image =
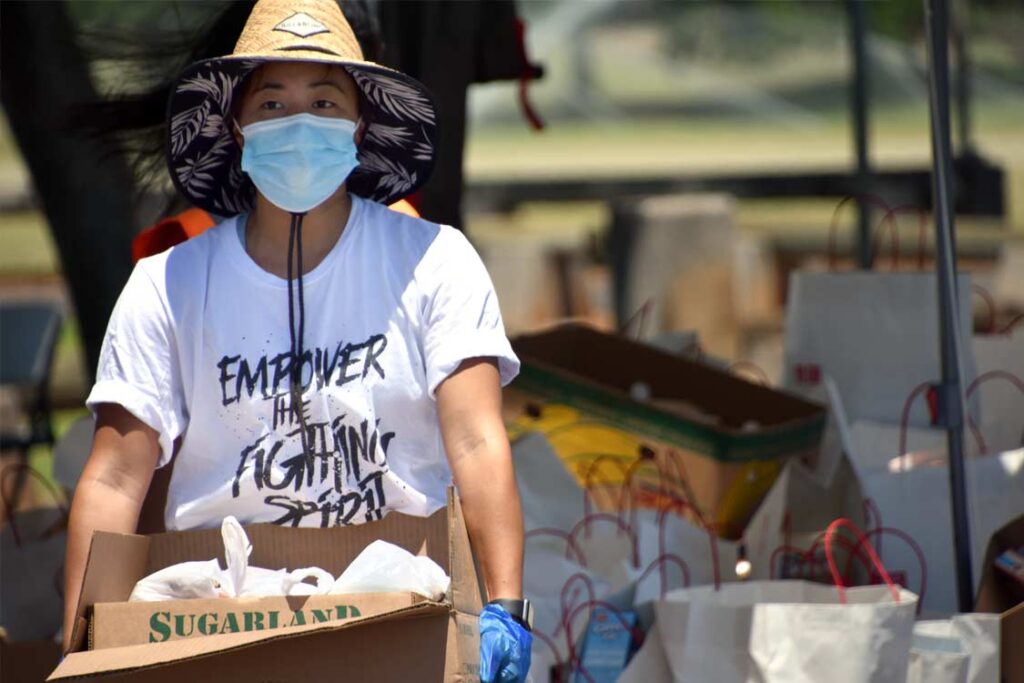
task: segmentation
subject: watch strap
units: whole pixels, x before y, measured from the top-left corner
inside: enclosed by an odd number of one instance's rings
[[[490,601],[488,605],[497,605],[503,609],[528,631],[532,632],[533,624],[533,610],[532,605],[528,599],[496,599]]]

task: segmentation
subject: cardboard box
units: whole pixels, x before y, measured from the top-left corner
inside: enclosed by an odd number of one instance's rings
[[[89,650],[131,645],[163,642],[231,633],[271,630],[322,623],[334,623],[391,612],[426,601],[423,597],[410,593],[367,594],[242,598],[202,599],[100,603],[94,605],[89,625]]]
[[[620,507],[627,468],[642,458],[659,465],[634,468],[635,503],[658,508],[660,496],[668,493],[695,503],[723,537],[737,539],[789,458],[816,456],[825,423],[825,408],[803,399],[746,381],[728,372],[661,351],[654,347],[571,323],[539,334],[515,338],[512,345],[522,362],[522,372],[506,393],[507,415],[518,414],[510,423],[510,437],[530,431],[544,431],[564,462],[604,510]],[[531,402],[542,410],[524,410]]]
[[[975,612],[1000,613],[1001,680],[1007,683],[1020,683],[1024,681],[1024,604],[1017,597],[1010,577],[1002,575],[994,566],[995,559],[1004,549],[1024,546],[1024,515],[1006,525],[993,534],[986,551],[981,580],[975,606]]]
[[[339,679],[357,680],[478,681],[479,649],[477,620],[484,601],[458,500],[450,491],[447,508],[426,519],[393,513],[382,520],[355,526],[324,529],[255,525],[246,528],[254,549],[249,561],[255,566],[296,568],[316,565],[337,575],[371,542],[379,538],[435,560],[453,579],[445,602],[415,601],[409,594],[391,594],[380,603],[380,596],[366,596],[365,608],[379,613],[356,617],[343,620],[228,633],[84,651],[90,618],[95,619],[97,605],[125,602],[137,578],[181,561],[215,558],[223,551],[219,529],[167,533],[148,536],[94,533],[72,639],[72,651],[49,677],[50,681],[95,677],[151,683],[166,681],[232,681],[290,683]],[[92,637],[103,640],[105,627],[98,623]],[[358,604],[347,596],[333,596],[346,599],[338,604]]]

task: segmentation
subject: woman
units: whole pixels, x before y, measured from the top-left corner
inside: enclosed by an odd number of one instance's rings
[[[170,98],[167,155],[173,183],[190,202],[215,215],[232,216],[214,229],[136,266],[111,318],[89,404],[98,418],[93,448],[73,502],[66,564],[67,642],[92,531],[133,532],[154,470],[175,460],[164,521],[170,530],[215,526],[229,513],[248,523],[326,526],[376,520],[393,510],[426,516],[443,506],[447,484],[454,478],[489,596],[495,599],[481,616],[481,675],[484,680],[523,680],[529,665],[528,606],[521,601],[522,521],[506,434],[500,416],[500,387],[518,372],[487,272],[462,233],[388,210],[386,204],[416,190],[430,173],[436,136],[432,100],[412,78],[365,60],[350,28],[334,0],[259,0],[231,56],[195,63],[180,76]]]

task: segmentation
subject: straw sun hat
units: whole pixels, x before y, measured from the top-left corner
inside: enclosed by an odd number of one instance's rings
[[[240,150],[231,131],[232,109],[242,81],[261,64],[278,61],[299,61],[343,66],[361,91],[361,114],[369,125],[358,151],[359,165],[346,182],[352,194],[386,204],[412,193],[425,182],[433,168],[437,133],[433,100],[424,86],[409,76],[366,60],[352,30],[335,0],[258,0],[231,55],[198,62],[185,69],[174,86],[169,103],[167,157],[172,180],[180,192],[194,204],[216,215],[229,216],[252,209],[256,190],[240,166]]]

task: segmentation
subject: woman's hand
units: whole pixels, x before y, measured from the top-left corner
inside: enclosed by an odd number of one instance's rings
[[[135,533],[140,511],[149,487],[160,452],[157,432],[117,404],[103,404],[98,408],[96,430],[90,455],[75,492],[70,516],[65,564],[65,607],[63,651],[67,652],[70,646],[83,577],[93,532],[98,530],[122,533]]]

